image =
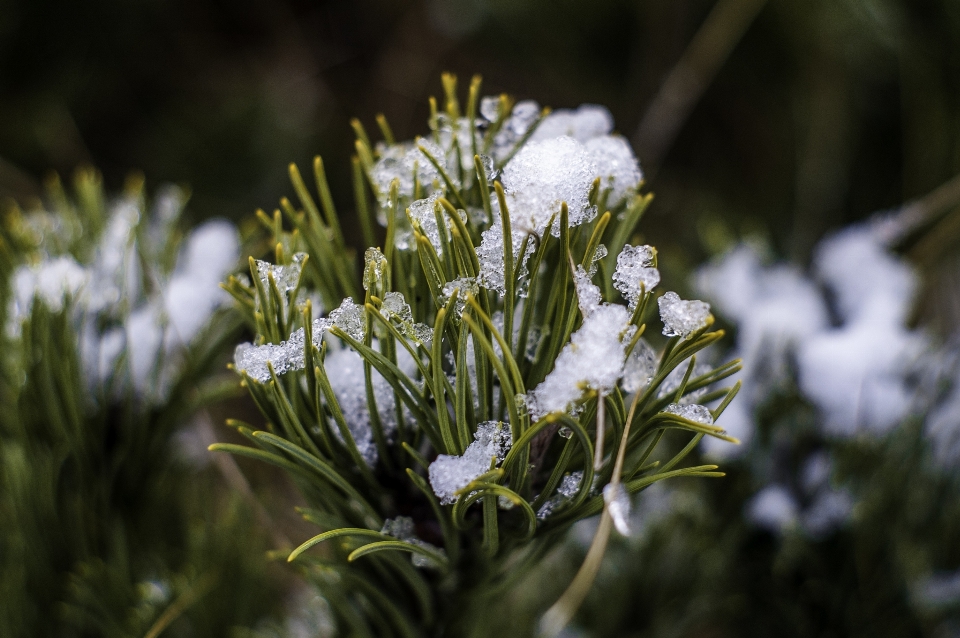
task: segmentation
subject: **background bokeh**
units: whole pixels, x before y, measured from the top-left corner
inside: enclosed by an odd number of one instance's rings
[[[259,207],[269,208],[287,191],[285,163],[325,155],[338,201],[349,202],[350,118],[356,116],[372,127],[374,114],[384,112],[401,140],[422,131],[429,95],[439,93],[439,72],[483,73],[486,88],[562,108],[590,102],[608,105],[621,132],[633,139],[658,199],[645,228],[657,240],[683,244],[691,261],[702,257],[700,235],[719,217],[735,231],[765,232],[781,254],[803,261],[815,240],[827,230],[925,193],[960,170],[960,5],[950,0],[731,0],[717,4],[722,23],[743,23],[744,36],[727,38],[734,49],[727,59],[719,43],[705,42],[705,65],[719,70],[687,115],[662,108],[646,133],[676,124],[676,141],[651,145],[639,128],[664,83],[716,3],[705,0],[642,2],[622,0],[467,0],[319,2],[251,0],[215,2],[97,0],[85,3],[0,0],[0,195],[37,194],[39,178],[50,169],[68,173],[79,163],[95,163],[115,188],[129,170],[142,170],[152,182],[172,181],[193,187],[193,215],[241,218]]]

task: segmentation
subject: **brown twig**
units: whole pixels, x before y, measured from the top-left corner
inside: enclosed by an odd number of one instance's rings
[[[692,110],[764,5],[767,0],[718,0],[680,59],[667,76],[646,112],[633,138],[634,145],[638,150],[646,173],[653,176]]]
[[[278,526],[264,506],[257,497],[231,454],[212,454],[212,459],[228,484],[245,499],[253,511],[260,524],[269,531],[272,541],[277,548],[289,548],[293,546],[289,539]],[[198,432],[202,442],[205,447],[217,442],[211,419],[206,412],[202,411],[196,417]]]
[[[881,222],[880,230],[883,234],[885,240],[892,245],[898,244],[920,228],[937,220],[937,218],[960,205],[960,173],[922,197],[908,202],[891,212],[885,220]]]

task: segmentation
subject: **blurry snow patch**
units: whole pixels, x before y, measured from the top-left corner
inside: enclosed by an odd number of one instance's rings
[[[676,394],[686,374],[690,361],[690,359],[682,362],[669,373],[661,383],[657,393],[658,399]],[[708,387],[696,389],[685,389],[683,396],[679,399],[678,403],[683,404],[695,403],[707,393]],[[688,388],[691,380],[713,371],[713,366],[701,361],[696,361],[688,381]]]
[[[329,381],[352,438],[366,464],[372,468],[378,460],[378,451],[374,438],[366,388],[364,360],[357,352],[347,347],[328,351],[323,365]],[[395,393],[393,387],[375,368],[371,366],[371,376],[377,413],[385,436],[391,441],[398,427]],[[397,365],[404,374],[412,377],[417,371],[416,363],[405,348],[397,348]],[[334,435],[343,443],[343,436],[338,428],[333,428]]]
[[[626,490],[620,482],[615,485],[611,484],[606,485],[603,489],[603,495],[605,503],[614,525],[617,530],[621,535],[626,536],[630,535],[629,519],[631,502],[630,497]]]
[[[960,455],[960,378],[953,378],[952,386],[945,399],[937,405],[933,409],[928,415],[924,427],[925,434],[931,444],[933,456],[936,462],[945,468],[955,468]]]
[[[815,539],[822,539],[845,524],[849,519],[853,511],[854,503],[853,497],[846,489],[827,488],[818,493],[812,502],[803,512],[801,522],[804,530],[807,534]]]
[[[216,310],[230,302],[229,294],[220,288],[220,284],[233,269],[239,260],[240,240],[236,228],[229,222],[222,220],[212,220],[198,227],[187,237],[177,267],[162,293],[164,310],[169,323],[168,339],[171,343],[190,344],[206,325]]]
[[[497,162],[504,162],[515,149],[517,145],[540,115],[540,107],[538,103],[532,100],[524,100],[516,103],[504,121],[494,138],[492,152]],[[498,103],[500,98],[487,98],[485,116],[489,119],[497,106],[492,102],[496,99]],[[482,101],[481,106],[482,111],[484,106]]]
[[[34,298],[38,299],[53,312],[59,312],[63,310],[64,301],[66,297],[76,298],[89,277],[88,272],[70,256],[62,256],[47,260],[35,265],[25,265],[18,267],[13,276],[12,294],[8,311],[8,320],[7,331],[10,336],[17,336],[20,332],[20,325],[29,315]]]
[[[333,614],[329,604],[322,596],[318,595],[313,587],[302,587],[287,604],[288,614],[283,629],[276,634],[285,638],[331,638],[336,635],[336,626]]]
[[[608,207],[612,207],[634,193],[643,177],[638,161],[626,139],[618,135],[605,135],[587,140],[585,145],[597,167],[597,174],[601,179],[601,189],[610,191],[606,201]]]
[[[960,602],[960,571],[935,573],[911,585],[911,599],[917,606],[927,609],[934,609],[953,606]]]
[[[609,110],[602,106],[590,104],[583,104],[575,110],[569,109],[557,109],[545,117],[531,137],[530,142],[547,140],[565,136],[571,137],[582,143],[601,136],[606,136],[612,131],[614,124],[613,118]]]
[[[780,485],[774,484],[764,488],[749,501],[746,506],[746,519],[756,526],[778,534],[782,533],[797,523],[799,513],[799,504],[789,490]]]
[[[623,389],[631,394],[646,387],[654,377],[658,369],[659,355],[645,339],[640,338],[625,362],[623,376]]]
[[[916,272],[907,262],[893,254],[870,222],[849,227],[821,241],[816,248],[813,262],[815,274],[832,290],[838,313],[844,323],[861,321],[902,325],[910,310],[919,282]]]
[[[697,272],[696,287],[715,304],[719,313],[737,324],[736,354],[744,360],[743,388],[723,419],[731,431],[752,429],[753,411],[775,386],[789,379],[791,362],[796,362],[800,391],[820,409],[825,434],[847,438],[861,431],[881,436],[900,423],[911,409],[915,393],[909,379],[928,343],[923,334],[904,325],[917,285],[916,274],[906,262],[892,253],[871,221],[844,230],[822,241],[815,250],[814,273],[828,287],[839,326],[830,326],[827,300],[811,278],[789,265],[764,266],[756,246],[741,245]]]
[[[755,429],[753,413],[753,406],[746,401],[741,401],[742,391],[736,397],[724,410],[717,420],[717,425],[721,426],[728,435],[740,441],[741,445],[731,445],[726,441],[712,437],[705,437],[701,443],[704,454],[709,458],[716,459],[728,459],[735,458],[745,453],[751,445]]]
[[[798,490],[792,491],[782,484],[772,484],[765,487],[747,504],[745,515],[747,520],[757,526],[781,535],[789,529],[797,527],[814,540],[823,539],[846,524],[853,513],[854,503],[853,497],[846,488],[832,485],[830,481],[833,466],[825,452],[816,452],[808,458],[801,471]]]
[[[925,341],[922,336],[895,325],[857,322],[850,325],[813,335],[800,345],[797,354],[800,388],[822,411],[824,430],[830,435],[844,437],[864,431],[877,435],[885,434],[901,422],[911,407],[913,392],[906,379],[908,372],[925,348]]]
[[[232,223],[213,220],[195,228],[181,244],[177,264],[172,273],[165,272],[157,263],[171,247],[172,230],[186,198],[178,189],[167,188],[156,200],[153,217],[142,215],[139,200],[123,198],[113,205],[90,262],[82,265],[69,255],[50,257],[38,264],[19,267],[13,276],[13,291],[7,326],[8,333],[15,337],[35,298],[57,313],[64,310],[66,298],[72,300],[69,310],[80,340],[80,353],[85,379],[93,395],[98,397],[108,385],[114,394],[130,389],[148,402],[163,401],[184,362],[183,352],[208,325],[215,311],[229,302],[229,297],[218,285],[235,266],[239,255],[239,236]],[[123,371],[117,369],[121,361],[127,364]]]

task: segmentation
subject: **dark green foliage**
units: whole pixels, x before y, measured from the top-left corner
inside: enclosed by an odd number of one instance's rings
[[[0,601],[0,636],[113,637],[156,635],[169,625],[163,635],[228,636],[234,626],[251,625],[276,608],[277,588],[262,559],[265,539],[238,496],[224,492],[219,474],[187,460],[174,437],[197,409],[215,397],[216,371],[224,344],[237,338],[239,324],[234,312],[218,314],[201,345],[191,349],[165,403],[149,403],[126,385],[119,393],[85,378],[80,359],[74,300],[67,299],[62,309],[52,311],[38,296],[15,336],[6,323],[0,360],[2,371],[3,413],[0,417]],[[25,244],[24,215],[11,211],[0,239],[13,263],[30,263],[40,251]],[[106,219],[106,202],[95,175],[84,172],[78,178],[78,195],[92,194],[98,220]],[[63,248],[77,255],[89,255],[95,243],[97,227],[88,215],[80,226],[87,232]],[[60,224],[71,225],[71,215],[82,209],[55,188],[52,204]],[[4,267],[4,291],[11,284],[12,263]],[[50,235],[40,249],[52,250]],[[116,377],[122,376],[123,356]]]

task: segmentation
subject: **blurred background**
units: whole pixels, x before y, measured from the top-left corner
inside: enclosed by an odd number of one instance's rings
[[[683,289],[694,267],[743,238],[758,238],[779,258],[807,267],[815,243],[827,233],[925,195],[960,173],[960,2],[951,0],[465,0],[319,2],[262,0],[210,1],[160,0],[71,2],[0,0],[0,198],[38,198],[48,171],[69,175],[80,164],[101,168],[108,191],[118,191],[131,170],[145,173],[150,191],[165,181],[189,186],[193,221],[219,216],[240,220],[290,194],[286,165],[323,155],[341,215],[352,221],[349,158],[353,151],[352,117],[374,130],[374,115],[384,112],[399,140],[425,133],[429,96],[440,94],[440,72],[484,76],[484,94],[504,92],[556,108],[596,102],[611,109],[620,132],[632,141],[656,198],[642,226],[645,240],[660,247],[666,285]],[[960,623],[920,622],[906,604],[906,585],[891,556],[909,555],[872,532],[894,518],[924,529],[912,497],[928,496],[922,510],[942,523],[931,543],[944,557],[938,569],[960,566],[955,511],[960,511],[960,479],[936,492],[903,468],[914,438],[859,452],[891,498],[874,505],[870,524],[810,545],[730,526],[756,488],[743,467],[724,484],[702,489],[692,507],[679,506],[681,520],[642,547],[621,546],[611,566],[640,565],[630,579],[608,573],[581,620],[599,635],[691,635],[960,635]],[[960,321],[957,214],[902,250],[924,271],[925,287],[914,322],[948,339]],[[552,580],[566,583],[581,551],[574,542],[568,564]],[[815,414],[803,405],[775,410],[816,421]],[[848,564],[877,566],[848,579]],[[345,232],[359,245],[359,229],[345,224]],[[702,571],[677,574],[692,563]],[[761,617],[746,631],[745,619]]]
[[[128,171],[142,170],[154,184],[164,181],[190,184],[193,215],[241,218],[259,207],[270,209],[287,190],[286,163],[324,155],[336,197],[345,207],[351,199],[348,158],[352,151],[351,116],[373,127],[374,114],[383,111],[401,140],[423,131],[429,95],[439,93],[439,72],[483,75],[487,93],[506,92],[557,108],[588,102],[608,105],[621,133],[632,139],[658,199],[645,226],[654,240],[683,243],[691,260],[699,261],[703,228],[719,217],[734,230],[767,233],[779,254],[803,261],[816,239],[827,230],[925,193],[960,171],[960,3],[949,0],[678,0],[672,2],[540,0],[462,0],[321,2],[250,0],[215,2],[94,0],[86,3],[0,0],[0,196],[30,196],[49,169],[69,173],[80,163],[93,163],[104,171],[108,187],[118,188]]]

